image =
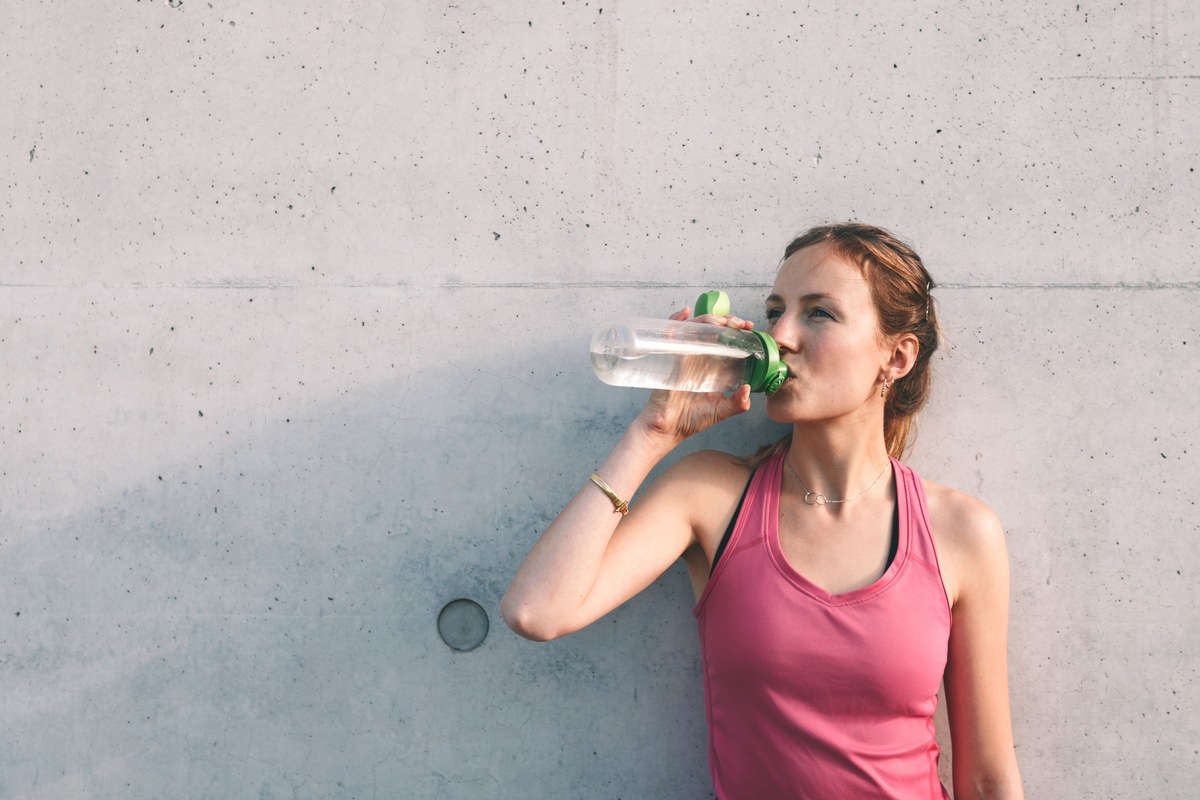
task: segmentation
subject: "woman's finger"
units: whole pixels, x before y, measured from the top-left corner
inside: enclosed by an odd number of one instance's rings
[[[685,321],[689,318],[691,310],[690,306],[685,306],[671,315],[668,319],[680,321]]]
[[[702,315],[691,320],[696,322],[719,325],[726,327],[744,329],[748,330],[754,327],[753,322],[731,315],[727,316],[707,315]]]
[[[725,400],[722,419],[730,417],[748,411],[751,405],[750,398],[750,386],[747,384],[743,384]]]

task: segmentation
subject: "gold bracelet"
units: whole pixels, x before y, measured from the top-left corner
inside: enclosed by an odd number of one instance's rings
[[[601,489],[610,500],[614,507],[614,513],[619,513],[625,516],[628,512],[628,502],[620,498],[611,488],[608,484],[595,473],[590,476],[591,482]]]

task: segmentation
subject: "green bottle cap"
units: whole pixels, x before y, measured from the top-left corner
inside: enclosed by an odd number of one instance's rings
[[[708,315],[725,316],[730,315],[730,301],[728,296],[724,291],[712,290],[702,293],[696,302],[694,316]]]

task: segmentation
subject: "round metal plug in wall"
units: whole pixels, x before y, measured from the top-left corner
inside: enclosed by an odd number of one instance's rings
[[[490,624],[486,611],[475,601],[463,598],[452,601],[445,606],[439,614],[437,622],[439,635],[448,646],[457,651],[470,651],[481,645],[488,633]]]

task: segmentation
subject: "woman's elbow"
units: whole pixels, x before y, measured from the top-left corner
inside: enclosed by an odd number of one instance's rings
[[[955,775],[955,797],[964,800],[1023,800],[1024,795],[1021,777],[1014,760],[1010,767],[1002,772],[959,779],[959,774]]]
[[[544,642],[559,638],[570,632],[556,627],[548,620],[535,613],[527,603],[520,602],[509,595],[505,595],[500,604],[500,612],[505,623],[512,631],[525,638],[533,641]]]

